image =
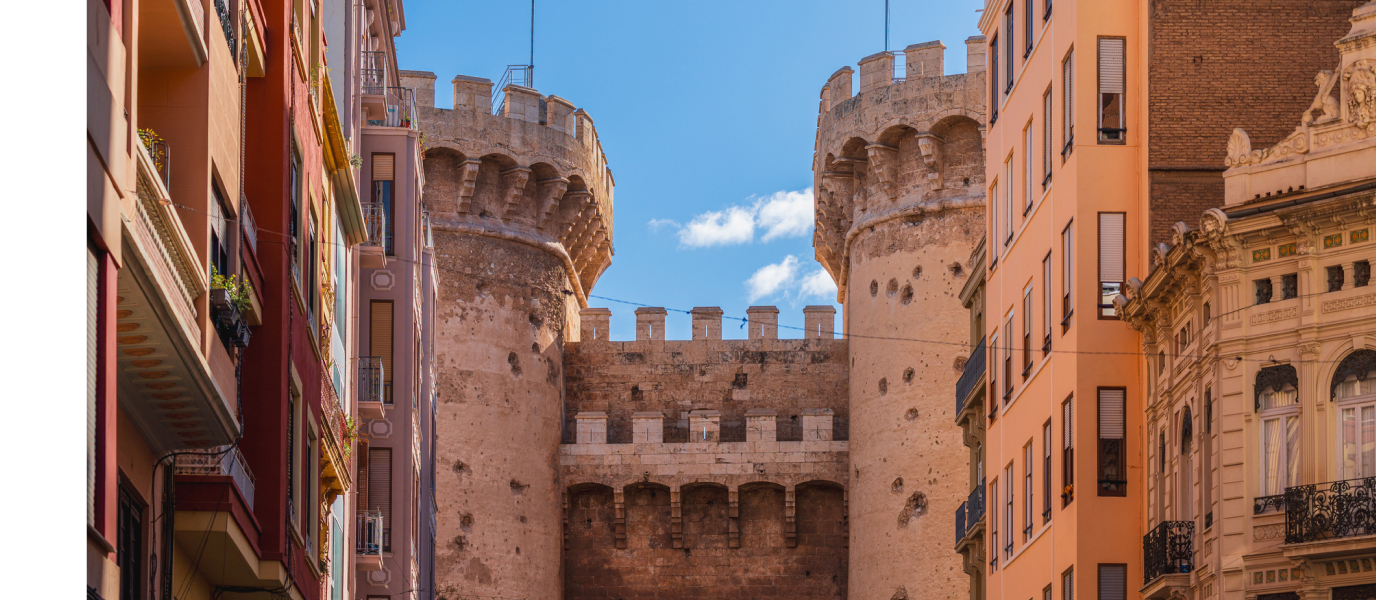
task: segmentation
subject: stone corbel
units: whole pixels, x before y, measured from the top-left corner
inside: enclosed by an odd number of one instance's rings
[[[501,172],[504,186],[504,195],[505,209],[501,219],[508,220],[515,216],[520,200],[524,196],[524,191],[532,172],[529,167],[515,167]]]
[[[729,503],[728,514],[728,548],[740,548],[740,528],[739,523],[740,519],[739,504],[739,488],[733,487],[728,490],[728,499]]]
[[[875,174],[880,186],[889,200],[896,200],[899,173],[898,156],[898,148],[878,143],[873,143],[865,146],[871,167]]]
[[[919,149],[923,157],[924,162],[930,170],[927,176],[928,180],[932,185],[932,190],[939,190],[944,188],[944,139],[930,134],[918,135]]]
[[[795,486],[790,485],[785,488],[785,546],[789,548],[793,548],[797,546],[796,518],[796,491]]]
[[[673,486],[670,490],[671,518],[670,529],[672,547],[676,549],[683,549],[683,526],[681,492],[681,488],[677,486]]]
[[[613,527],[614,531],[615,547],[619,549],[625,549],[627,545],[625,498],[624,487],[616,487],[614,490],[614,520]]]
[[[565,226],[558,233],[559,241],[568,248],[573,238],[577,233],[581,233],[581,227],[586,227],[586,221],[583,217],[585,212],[591,210],[593,199],[592,195],[586,190],[576,190],[565,193],[565,198],[571,206],[567,210],[568,217]]]
[[[537,194],[537,206],[539,211],[538,222],[538,228],[544,230],[554,215],[561,200],[567,191],[569,181],[566,177],[538,181]]]
[[[579,250],[581,255],[574,259],[576,270],[581,273],[591,262],[598,254],[597,250],[606,240],[606,228],[599,225],[598,229],[590,235],[586,244]]]
[[[458,194],[458,212],[465,215],[470,211],[472,199],[475,191],[481,161],[477,159],[465,159],[459,167],[461,178]]]

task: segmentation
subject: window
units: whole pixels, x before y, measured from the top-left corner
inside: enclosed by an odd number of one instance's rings
[[[1051,169],[1052,143],[1052,91],[1049,87],[1044,94],[1043,103],[1043,139],[1042,152],[1043,156],[1042,167],[1043,174],[1042,185],[1043,190],[1050,184],[1052,177]]]
[[[1211,387],[1206,387],[1204,392],[1205,404],[1204,429],[1202,454],[1203,458],[1201,481],[1201,486],[1203,509],[1205,513],[1204,522],[1205,530],[1213,524],[1212,498],[1212,467],[1214,463],[1213,450],[1212,422],[1213,418],[1213,403]]]
[[[1255,304],[1260,305],[1269,303],[1272,296],[1272,281],[1267,277],[1266,279],[1259,279],[1254,281]],[[1329,283],[1330,287],[1329,291],[1334,291],[1332,288],[1332,268],[1329,269]]]
[[[1025,13],[1024,17],[1025,29],[1025,48],[1024,59],[1030,56],[1034,46],[1033,26],[1034,20],[1034,0],[1025,0]]]
[[[1004,164],[1004,170],[1003,177],[1005,193],[1004,194],[1004,227],[1005,233],[1004,246],[1010,245],[1014,235],[1013,221],[1014,209],[1014,197],[1015,189],[1013,173],[1013,157],[1011,153]]]
[[[144,505],[137,499],[136,494],[120,484],[117,511],[116,559],[119,572],[119,600],[142,600],[142,583],[145,579],[143,566],[144,556]]]
[[[1006,82],[1004,93],[1006,95],[1011,92],[1014,81],[1014,48],[1015,44],[1014,5],[1011,1],[1005,13],[1004,19],[1006,63]]]
[[[1345,281],[1345,274],[1342,266],[1331,266],[1326,268],[1327,280],[1327,292],[1334,292],[1339,291],[1343,288]]]
[[[1033,445],[1030,439],[1023,449],[1024,471],[1024,492],[1023,496],[1024,506],[1024,542],[1030,541],[1033,529],[1034,503],[1033,499],[1034,491],[1034,481],[1033,477],[1034,463]]]
[[[1282,275],[1282,300],[1296,298],[1298,294],[1297,286],[1298,288],[1297,274],[1293,274]]]
[[[1099,318],[1117,318],[1113,300],[1120,292],[1125,278],[1125,213],[1099,213],[1099,268],[1100,290]]]
[[[1126,434],[1125,421],[1126,411],[1125,402],[1126,392],[1125,388],[1098,388],[1099,484],[1099,496],[1126,496]]]
[[[998,380],[999,367],[999,336],[997,332],[990,336],[989,353],[989,364],[992,367],[989,369],[990,387],[990,417],[992,421],[997,412],[999,392]]]
[[[1157,376],[1164,374],[1166,367],[1167,363],[1166,356],[1164,350],[1158,351],[1157,362]]]
[[[999,192],[998,182],[997,181],[991,186],[988,198],[991,200],[988,203],[990,211],[990,227],[992,235],[992,243],[988,244],[991,257],[991,267],[997,264],[998,256],[998,250],[1000,246],[997,242],[999,238],[999,227],[1000,223],[998,206]]]
[[[998,481],[996,480],[990,483],[989,493],[990,505],[991,510],[989,510],[991,520],[990,527],[991,534],[992,556],[991,564],[992,570],[997,570],[998,566],[999,548],[999,527],[1000,519],[998,507]]]
[[[218,183],[212,182],[212,199],[210,203],[210,213],[209,220],[211,231],[211,239],[209,251],[209,259],[212,275],[217,274],[227,277],[231,275],[227,232],[231,231],[228,226],[224,197],[220,190]]]
[[[1052,12],[1053,0],[1046,0],[1045,7],[1045,11],[1043,17],[1043,21],[1048,20],[1051,16]]]
[[[1043,341],[1042,350],[1045,356],[1051,352],[1052,313],[1052,289],[1051,285],[1052,271],[1052,257],[1049,252],[1043,260],[1042,278],[1043,290],[1043,326]]]
[[[1004,554],[1005,560],[1011,560],[1013,548],[1014,498],[1014,482],[1013,465],[1011,462],[1005,467],[1003,478],[1005,482],[1004,509],[1004,519],[1006,524],[1007,532],[1004,543]]]
[[[1032,364],[1032,353],[1033,307],[1033,289],[1030,285],[1024,290],[1023,315],[1023,322],[1022,357],[1024,366],[1022,374],[1025,380],[1029,375]]]
[[[1073,567],[1067,569],[1062,575],[1062,600],[1074,600],[1074,590]]]
[[[1210,323],[1212,318],[1211,309],[1211,304],[1207,302],[1203,304],[1202,311],[1203,314],[1202,319],[1201,327],[1207,327]]]
[[[383,216],[383,240],[384,250],[387,255],[394,255],[394,222],[395,218],[393,196],[395,154],[374,153],[372,157],[372,165],[373,203],[380,203]]]
[[[1043,431],[1043,502],[1044,510],[1042,514],[1044,524],[1050,521],[1052,510],[1052,446],[1053,442],[1052,435],[1052,423],[1050,419],[1044,424]]]
[[[319,456],[320,444],[318,431],[313,420],[308,419],[306,456],[304,465],[306,469],[305,493],[303,499],[303,511],[305,518],[303,522],[303,534],[306,542],[305,546],[307,553],[318,557],[319,547],[319,527],[320,517],[318,513],[321,499],[319,492],[319,470],[320,460]]]
[[[1062,417],[1062,477],[1063,487],[1061,496],[1063,500],[1063,506],[1067,505],[1073,501],[1074,483],[1074,425],[1073,396],[1066,398],[1061,407]]]
[[[1013,317],[1014,317],[1011,310],[1005,322],[1004,330],[1006,339],[1004,353],[1004,390],[1003,397],[1006,403],[1011,397],[1013,390],[1013,346],[1015,338],[1013,335]]]
[[[300,529],[300,523],[297,500],[301,496],[297,489],[297,466],[300,461],[300,455],[297,448],[297,441],[296,428],[301,420],[297,414],[297,410],[300,405],[300,395],[293,384],[289,383],[287,438],[287,467],[286,471],[287,479],[287,504],[289,523],[293,529]]]
[[[1062,320],[1063,332],[1068,329],[1073,311],[1073,222],[1067,224],[1061,235],[1062,257],[1062,312],[1063,316]]]
[[[1343,479],[1376,476],[1376,371],[1360,372],[1364,368],[1352,369],[1354,354],[1340,362],[1336,379],[1342,378],[1334,387],[1334,397],[1338,403],[1341,475]]]
[[[300,177],[300,157],[293,148],[290,153],[289,168],[289,221],[288,225],[289,241],[288,251],[293,269],[293,275],[296,283],[300,286],[299,273],[298,241],[300,222],[300,196],[301,192]]]
[[[370,326],[369,347],[369,356],[380,358],[383,369],[383,404],[392,404],[393,358],[393,302],[372,300],[370,304],[369,322]]]
[[[382,515],[383,543],[383,551],[391,552],[390,537],[391,521],[391,488],[392,448],[370,447],[367,457],[368,465],[367,510]]]
[[[1035,134],[1032,121],[1029,121],[1024,131],[1024,177],[1023,181],[1024,195],[1024,218],[1030,213],[1034,202],[1034,188],[1032,184],[1034,177],[1033,147]]]
[[[1102,37],[1098,39],[1099,49],[1099,123],[1098,127],[1100,143],[1124,143],[1126,130],[1124,109],[1125,71],[1125,39]]]
[[[1001,73],[1000,68],[998,35],[996,33],[990,41],[989,52],[991,63],[989,71],[990,95],[990,125],[994,124],[997,120],[998,116],[998,108],[1001,96],[998,91]]]
[[[1052,587],[1049,583],[1043,590],[1042,596],[1042,600],[1052,600]]]
[[[1064,162],[1073,151],[1074,133],[1074,53],[1073,48],[1064,60],[1062,65],[1063,71],[1063,148],[1061,153]]]
[[[97,448],[100,438],[100,390],[99,386],[101,359],[100,313],[102,308],[100,284],[100,259],[92,248],[88,247],[86,266],[86,289],[87,295],[86,318],[86,451],[86,503],[87,523],[89,527],[107,534],[104,527],[98,524],[96,519],[97,489],[98,485],[97,470],[98,457]]]
[[[1178,485],[1178,499],[1176,520],[1187,521],[1193,521],[1193,419],[1188,402],[1179,417],[1180,439],[1181,452],[1177,479]]]
[[[1155,485],[1156,495],[1156,512],[1155,514],[1157,522],[1165,521],[1165,486],[1166,479],[1167,449],[1166,434],[1163,427],[1158,434],[1157,464]]]
[[[312,214],[308,223],[307,236],[305,247],[306,256],[304,268],[304,276],[305,280],[303,292],[307,309],[307,318],[311,323],[315,323],[318,308],[320,292],[318,283],[319,277],[318,228],[314,214]]]
[[[1099,588],[1098,600],[1126,600],[1127,588],[1125,564],[1098,564]]]
[[[1354,287],[1364,287],[1370,284],[1371,268],[1370,261],[1358,261],[1354,263]]]

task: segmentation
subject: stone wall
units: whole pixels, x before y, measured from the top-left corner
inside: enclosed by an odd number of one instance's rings
[[[1269,147],[1290,133],[1319,90],[1312,84],[1316,73],[1337,64],[1338,54],[1333,42],[1347,33],[1352,10],[1365,0],[1277,0],[1261,3],[1244,0],[1153,0],[1150,13],[1149,109],[1149,147],[1151,214],[1149,241],[1151,245],[1170,240],[1170,227],[1178,221],[1194,223],[1205,209],[1222,205],[1222,172],[1229,137],[1234,127],[1246,127],[1254,147]]]

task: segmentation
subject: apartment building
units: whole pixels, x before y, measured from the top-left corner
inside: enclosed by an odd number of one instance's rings
[[[361,280],[356,296],[359,312],[355,370],[359,381],[358,396],[361,437],[355,547],[357,598],[433,598],[435,503],[433,492],[433,432],[436,404],[433,332],[439,275],[435,265],[429,216],[421,207],[420,196],[424,183],[423,142],[416,117],[415,79],[407,72],[398,70],[395,38],[406,28],[402,2],[377,0],[357,4],[359,28],[345,59],[358,74],[343,111],[357,116],[356,148],[369,240],[361,248]]]
[[[1144,572],[1140,516],[1145,513],[1145,393],[1138,338],[1113,301],[1130,277],[1148,273],[1150,245],[1168,237],[1176,215],[1223,204],[1222,149],[1230,134],[1229,120],[1249,120],[1267,144],[1280,140],[1293,124],[1282,124],[1276,115],[1300,113],[1313,95],[1294,91],[1312,78],[1309,67],[1336,58],[1325,33],[1339,27],[1356,2],[1196,3],[990,0],[978,22],[989,44],[989,79],[987,271],[982,308],[987,349],[988,421],[982,448],[987,499],[985,595],[1073,599],[1076,588],[1105,600],[1135,596]]]
[[[1143,335],[1140,368],[1146,375],[1146,484],[1139,492],[1145,512],[1143,597],[1164,598],[1182,594],[1199,598],[1367,598],[1376,592],[1371,524],[1376,426],[1376,345],[1368,337],[1376,327],[1369,267],[1376,256],[1369,214],[1376,200],[1376,145],[1372,139],[1376,100],[1369,91],[1376,80],[1376,2],[1354,10],[1350,30],[1336,42],[1340,57],[1316,72],[1309,107],[1292,115],[1296,128],[1274,146],[1253,145],[1246,123],[1234,131],[1226,147],[1223,205],[1173,225],[1170,241],[1152,249],[1152,272],[1142,281],[1132,279],[1116,303]]]
[[[985,406],[989,397],[987,393],[988,353],[985,335],[984,308],[988,269],[986,251],[988,239],[981,239],[969,258],[970,274],[958,296],[970,315],[970,353],[955,387],[955,421],[962,431],[962,441],[969,450],[969,494],[955,512],[955,549],[962,557],[962,569],[969,577],[969,592],[971,600],[982,600],[988,564],[985,537],[987,518],[986,481],[983,458],[986,439]]]

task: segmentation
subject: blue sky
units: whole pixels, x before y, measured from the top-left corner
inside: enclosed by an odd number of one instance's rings
[[[744,317],[748,305],[777,304],[781,326],[802,326],[805,304],[835,304],[834,285],[812,256],[811,164],[820,89],[830,74],[884,48],[884,0],[803,1],[585,2],[540,0],[535,15],[535,88],[567,99],[592,115],[615,178],[615,259],[591,294],[674,309],[720,305],[728,317]],[[401,68],[436,72],[438,107],[451,106],[448,83],[456,73],[499,80],[507,64],[526,63],[529,52],[530,2],[409,0],[405,6],[408,27],[398,40]],[[891,0],[890,49],[938,39],[946,44],[946,73],[965,72],[965,38],[975,34],[981,0]],[[634,340],[634,306],[593,298],[591,305],[611,308],[613,340]],[[689,315],[669,312],[667,338],[688,340],[691,331]],[[725,338],[745,338],[745,330],[728,322],[723,327]],[[801,331],[781,328],[780,337],[801,338]]]

